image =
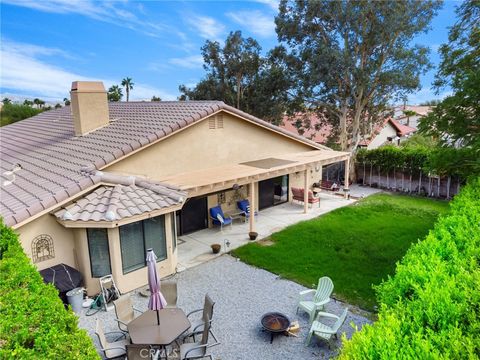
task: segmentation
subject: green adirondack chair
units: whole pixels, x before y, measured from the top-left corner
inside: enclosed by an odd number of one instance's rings
[[[300,292],[300,298],[299,302],[297,306],[297,314],[299,309],[303,310],[309,314],[309,322],[311,323],[314,319],[318,311],[323,310],[325,305],[331,300],[330,296],[333,291],[334,286],[332,280],[328,277],[323,277],[319,279],[317,290],[311,289]],[[314,294],[313,298],[308,299],[310,294]]]
[[[345,321],[348,313],[348,308],[346,308],[340,316],[324,312],[319,312],[316,319],[312,324],[306,341],[307,346],[310,344],[312,336],[314,335],[318,337],[327,341],[330,348],[330,341],[333,335],[336,339],[338,331]],[[336,322],[331,327],[320,322],[320,317],[328,317],[336,319]]]

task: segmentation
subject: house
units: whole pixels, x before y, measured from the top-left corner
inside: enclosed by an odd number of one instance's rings
[[[415,128],[400,124],[399,122],[391,118],[387,118],[381,125],[377,126],[371,136],[360,141],[359,147],[363,147],[369,149],[367,150],[375,149],[383,145],[389,144],[398,145],[403,141],[413,134],[416,130]]]
[[[415,105],[401,105],[393,107],[393,118],[402,125],[406,125],[418,129],[419,119],[424,116],[431,112],[432,108],[431,106]]]
[[[108,103],[103,83],[78,81],[71,84],[71,106],[48,111],[0,129],[1,151],[1,172],[0,213],[5,223],[17,230],[24,250],[40,270],[63,262],[82,272],[89,296],[99,291],[98,277],[112,273],[121,292],[127,292],[146,283],[145,251],[153,247],[159,259],[158,269],[162,277],[176,272],[178,252],[177,236],[211,226],[207,210],[220,203],[226,212],[235,209],[237,199],[248,198],[252,208],[259,210],[291,200],[291,186],[307,188],[320,179],[322,166],[341,161],[348,163],[350,154],[332,150],[217,101],[129,102]],[[256,223],[250,216],[250,231],[254,231]],[[299,211],[308,211],[307,203]]]

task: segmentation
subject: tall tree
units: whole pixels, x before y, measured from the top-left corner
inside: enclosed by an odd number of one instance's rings
[[[3,105],[11,104],[12,103],[11,99],[10,99],[6,97],[2,100]]]
[[[63,101],[66,107],[67,106],[71,104],[71,103],[70,99],[66,98],[64,98]]]
[[[112,85],[108,90],[107,96],[109,101],[114,102],[116,102],[121,101],[121,100],[123,96],[122,89],[117,85]]]
[[[29,106],[33,106],[34,102],[33,104],[33,101],[26,99],[25,99],[23,103],[23,105]]]
[[[188,88],[184,85],[180,85],[179,89],[182,94],[178,99],[183,100],[220,100],[230,105],[272,122],[278,123],[281,119],[285,110],[285,95],[288,88],[285,83],[288,79],[285,75],[285,67],[277,61],[276,53],[271,52],[265,57],[260,56],[261,48],[257,41],[252,38],[243,38],[240,30],[229,34],[223,47],[217,41],[207,41],[201,50],[204,60],[204,67],[207,72],[206,76],[194,88]]]
[[[279,39],[289,51],[284,59],[293,75],[295,88],[296,105],[301,104],[301,110],[318,112],[320,118],[327,113],[330,123],[339,131],[341,149],[354,152],[361,138],[362,129],[372,128],[372,123],[379,120],[389,100],[402,98],[407,94],[420,88],[419,75],[429,68],[427,47],[411,44],[414,37],[420,33],[426,31],[431,20],[441,6],[439,1],[419,1],[415,0],[395,1],[391,0],[381,1],[366,0],[362,1],[331,1],[327,0],[309,1],[298,0],[293,2],[282,0],[279,7],[279,14],[275,20]]]
[[[151,101],[154,102],[158,102],[162,101],[161,98],[154,95],[153,97],[152,95]]]
[[[129,94],[131,89],[132,91],[134,84],[131,78],[127,77],[122,80],[121,85],[125,87],[126,95],[126,100],[128,103],[129,99]]]
[[[456,11],[458,19],[449,32],[448,43],[440,46],[441,61],[434,85],[438,92],[448,86],[453,90],[453,94],[445,98],[425,117],[420,120],[420,131],[439,140],[442,148],[436,161],[447,168],[462,169],[465,174],[480,174],[480,2],[476,0],[467,0],[457,7]],[[461,151],[452,151],[451,147],[462,147]],[[458,156],[447,156],[454,153]]]

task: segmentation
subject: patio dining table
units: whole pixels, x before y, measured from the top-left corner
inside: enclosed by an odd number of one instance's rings
[[[169,308],[159,310],[159,315],[160,325],[157,321],[157,311],[149,310],[145,312],[130,322],[127,327],[131,340],[133,344],[147,344],[161,347],[165,347],[170,344],[190,328],[191,324],[184,312],[184,311],[178,308]]]

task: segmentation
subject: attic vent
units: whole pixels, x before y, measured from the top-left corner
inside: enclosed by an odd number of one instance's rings
[[[217,128],[222,128],[224,127],[223,122],[223,115],[218,115],[216,116],[217,120]]]
[[[209,124],[209,129],[214,129],[216,128],[215,117],[210,117],[209,119],[208,126]]]

